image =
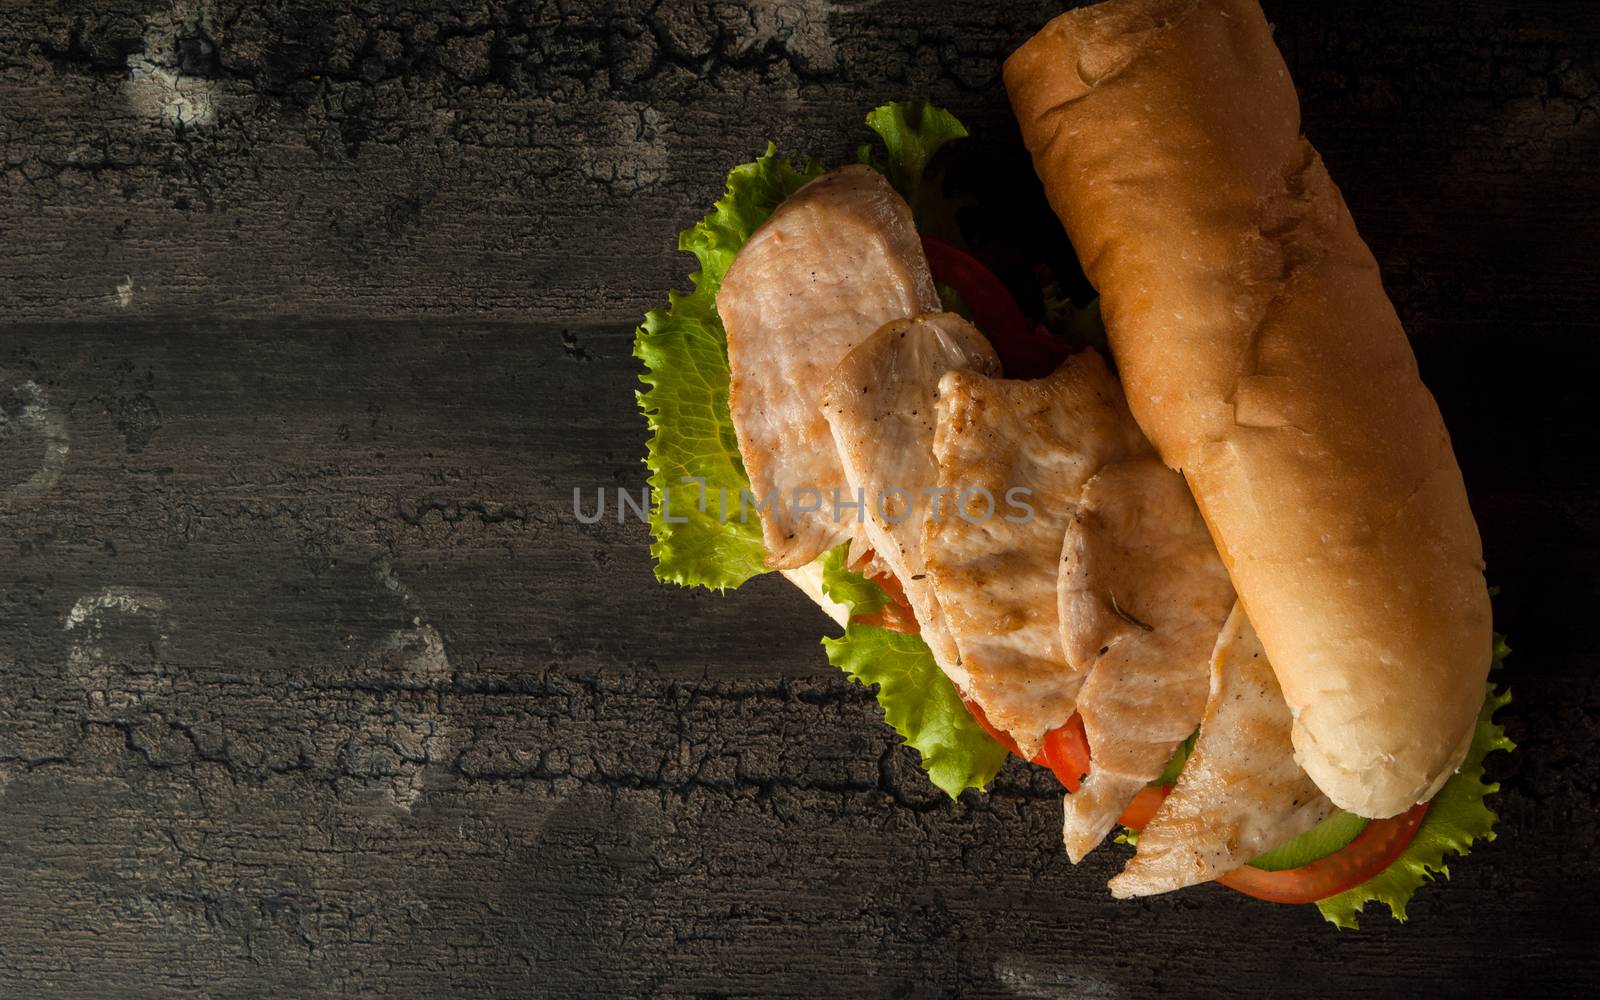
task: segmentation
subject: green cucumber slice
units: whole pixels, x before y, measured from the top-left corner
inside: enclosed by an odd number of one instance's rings
[[[1250,866],[1269,871],[1278,871],[1298,868],[1332,854],[1346,846],[1367,826],[1369,820],[1341,810],[1304,833],[1256,857],[1249,862]]]
[[[1174,785],[1194,748],[1198,735],[1197,730],[1175,749],[1171,758],[1160,776],[1151,785]]]

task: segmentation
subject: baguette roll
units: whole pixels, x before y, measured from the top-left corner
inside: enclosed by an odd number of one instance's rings
[[[1005,83],[1038,174],[1096,289],[1132,412],[1169,466],[1183,471],[1291,708],[1296,760],[1335,804],[1365,817],[1388,817],[1432,796],[1464,757],[1483,697],[1492,641],[1480,541],[1447,432],[1381,281],[1378,268],[1314,148],[1301,135],[1296,93],[1256,0],[1114,0],[1058,16],[1005,63]]]

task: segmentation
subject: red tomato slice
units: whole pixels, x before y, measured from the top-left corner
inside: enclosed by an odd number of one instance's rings
[[[1068,722],[1045,737],[1043,754],[1033,762],[1050,767],[1063,786],[1070,792],[1076,792],[1090,767],[1089,748],[1081,716],[1075,713]]]
[[[1046,735],[1042,750],[1029,761],[1036,765],[1049,768],[1068,791],[1076,791],[1089,768],[1088,745],[1081,718],[1076,712],[1066,724]],[[1020,749],[1009,733],[997,729],[990,723],[982,709],[976,702],[963,697],[963,702],[980,726],[994,739],[1014,755],[1022,757]]]
[[[1029,319],[1005,284],[979,260],[953,245],[933,237],[923,236],[922,241],[935,282],[953,287],[971,311],[974,324],[988,337],[1000,358],[1004,372],[1009,378],[1037,378],[1051,373],[1069,353],[1066,346],[1039,324]]]
[[[910,635],[920,635],[920,625],[916,619],[913,610],[904,601],[893,601],[877,611],[853,615],[849,618],[851,623],[875,626]],[[883,585],[886,578],[874,577],[874,581]]]
[[[1118,820],[1119,824],[1132,830],[1142,830],[1151,820],[1172,789],[1171,785],[1150,785],[1141,789],[1125,809]]]
[[[891,573],[869,575],[868,578],[880,586],[890,598],[890,603],[878,611],[851,616],[850,622],[881,627],[907,634],[920,635],[920,626],[899,581]],[[864,564],[871,559],[872,553],[869,549],[852,568],[856,572],[864,572]]]
[[[1428,803],[1423,803],[1396,817],[1371,822],[1353,841],[1335,853],[1296,869],[1273,872],[1245,866],[1218,879],[1221,884],[1258,899],[1287,904],[1311,903],[1342,893],[1371,879],[1396,861],[1413,839],[1428,809]]]
[[[1062,785],[1070,792],[1077,792],[1090,769],[1089,745],[1081,716],[1075,712],[1067,723],[1047,735],[1041,752],[1030,761],[1034,764],[1050,768]],[[1148,823],[1171,790],[1171,786],[1149,786],[1141,790],[1120,816],[1118,822],[1128,828],[1138,830]],[[969,710],[989,735],[1015,755],[1021,756],[1020,750],[1009,734],[995,729],[975,702],[963,699]]]
[[[974,701],[963,696],[963,702],[979,725],[988,735],[1014,755],[1021,757],[1020,750],[1013,738],[1006,732],[998,730],[990,723],[981,707]]]
[[[876,583],[887,593],[894,605],[904,608],[909,614],[910,606],[902,586],[896,577],[891,572],[879,575],[875,575],[870,578]]]

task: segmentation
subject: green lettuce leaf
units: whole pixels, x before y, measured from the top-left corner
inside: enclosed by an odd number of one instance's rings
[[[973,318],[972,311],[958,290],[953,286],[941,283],[936,286],[941,302],[942,307],[945,311],[955,313],[970,322]]]
[[[667,307],[650,311],[636,333],[634,353],[645,365],[645,390],[636,394],[650,433],[646,463],[651,496],[651,547],[657,579],[682,585],[726,590],[767,571],[758,515],[751,509],[741,518],[740,491],[750,489],[728,408],[729,376],[725,335],[715,305],[715,295],[739,248],[784,199],[824,170],[820,161],[812,160],[802,169],[778,155],[770,142],[764,155],[729,172],[726,193],[703,220],[680,234],[679,249],[694,254],[699,264],[690,293],[672,292]],[[920,101],[888,104],[871,111],[866,121],[883,139],[888,157],[874,163],[914,206],[929,161],[943,144],[968,132],[949,112]],[[870,152],[863,146],[862,162],[871,162]]]
[[[715,295],[736,252],[785,197],[822,172],[820,161],[798,169],[769,146],[758,160],[735,167],[728,175],[726,193],[703,220],[679,235],[679,249],[694,254],[701,269],[691,276],[692,292],[670,292],[668,307],[649,311],[636,334],[634,353],[647,367],[640,379],[648,388],[636,394],[650,433],[646,462],[652,499],[650,518],[656,578],[681,585],[725,589],[768,571],[758,518],[753,510],[740,518],[740,491],[749,489],[728,407],[729,375],[725,334],[715,306]]]
[[[892,599],[885,589],[863,575],[847,569],[848,545],[843,545],[829,551],[822,557],[822,589],[825,596],[847,608],[852,617],[871,615],[892,603]]]
[[[1512,751],[1516,745],[1506,737],[1503,727],[1493,720],[1494,713],[1512,700],[1509,690],[1498,691],[1490,684],[1470,749],[1459,771],[1440,789],[1410,845],[1396,862],[1369,881],[1346,892],[1316,903],[1325,918],[1341,928],[1357,928],[1357,917],[1369,900],[1384,903],[1396,920],[1406,920],[1406,906],[1418,888],[1437,874],[1448,877],[1446,854],[1465,855],[1475,842],[1494,840],[1496,815],[1484,802],[1484,797],[1499,790],[1498,783],[1484,781],[1484,757],[1495,750]],[[1497,634],[1493,665],[1498,668],[1510,649]]]
[[[968,130],[954,115],[925,101],[894,102],[878,107],[867,115],[866,124],[881,137],[887,152],[887,161],[875,160],[870,144],[861,146],[858,151],[858,161],[872,166],[882,172],[917,215],[923,179],[928,165],[936,153],[948,142],[969,136]]]
[[[1150,784],[1154,785],[1171,785],[1175,783],[1193,750],[1199,733],[1198,729],[1176,748],[1160,776]]]
[[[860,684],[878,686],[876,697],[885,714],[885,720],[918,754],[931,782],[955,799],[966,788],[984,789],[1005,762],[1009,752],[984,732],[964,705],[953,683],[942,673],[921,637],[852,621],[841,638],[822,640],[829,662]],[[845,568],[846,545],[828,552],[823,561],[823,590],[828,597],[850,608],[852,615],[872,613],[890,602],[887,594],[873,582]]]

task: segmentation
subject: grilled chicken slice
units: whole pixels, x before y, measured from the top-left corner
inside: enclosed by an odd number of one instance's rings
[[[986,375],[998,375],[1000,361],[986,338],[967,321],[952,313],[936,313],[890,322],[844,357],[824,387],[821,406],[834,438],[852,496],[865,497],[864,530],[878,560],[886,564],[900,582],[937,662],[959,687],[966,687],[966,679],[926,572],[922,536],[938,474],[933,452],[939,382],[946,372],[964,368]]]
[[[1158,777],[1178,745],[1194,732],[1206,705],[1210,654],[1235,598],[1231,584],[1185,481],[1149,453],[1104,468],[1087,483],[1062,545],[1058,589],[1061,638],[1066,659],[1084,680],[1076,702],[1090,747],[1090,771],[1079,790],[1065,798],[1064,843],[1074,863],[1099,844],[1125,807],[1145,784]]]
[[[834,490],[847,499],[848,488],[831,434],[817,404],[822,385],[841,359],[886,322],[940,309],[940,302],[907,204],[876,171],[857,165],[837,169],[807,184],[780,205],[739,251],[717,294],[717,307],[726,331],[731,380],[729,405],[740,452],[758,504],[770,497],[774,504],[759,511],[769,564],[778,569],[802,566],[851,536],[849,519],[833,517]]]
[[[1056,591],[1061,540],[1084,485],[1102,466],[1151,449],[1127,411],[1120,385],[1096,352],[1086,351],[1072,357],[1047,378],[1027,381],[993,379],[972,371],[953,370],[940,380],[935,448],[939,487],[947,491],[929,518],[922,541],[928,576],[968,678],[963,693],[977,702],[992,725],[1011,734],[1026,757],[1036,755],[1046,734],[1071,717],[1083,674],[1069,668],[1061,646]],[[993,499],[993,513],[984,518],[988,497]]]
[[[1109,884],[1114,897],[1124,898],[1165,892],[1221,877],[1260,854],[1310,829],[1333,813],[1334,807],[1293,760],[1290,713],[1263,649],[1242,608],[1236,604],[1218,640],[1211,666],[1210,692],[1196,745],[1172,792],[1140,835],[1134,859]]]
[[[846,518],[850,518],[850,535],[845,564],[854,571],[870,578],[894,572],[886,560],[875,550],[873,540],[868,536],[864,518],[856,521],[847,509],[844,513]],[[853,494],[846,498],[842,496],[841,508],[846,500],[851,503],[856,502]]]

